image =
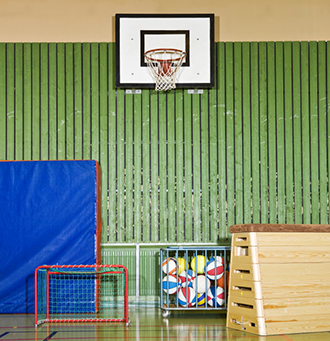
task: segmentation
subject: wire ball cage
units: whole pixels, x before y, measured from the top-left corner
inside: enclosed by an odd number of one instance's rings
[[[153,49],[148,51],[144,54],[151,75],[155,80],[155,91],[165,91],[177,88],[176,87],[176,80],[180,73],[182,64],[186,55],[186,52],[177,49],[167,48],[161,48],[157,49]]]

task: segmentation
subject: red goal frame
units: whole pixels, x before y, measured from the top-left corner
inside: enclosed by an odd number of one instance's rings
[[[122,265],[43,265],[35,269],[35,326],[45,323],[74,322],[125,322],[129,326],[128,293],[128,271],[126,267]],[[62,280],[62,290],[65,291],[67,286],[72,285],[72,283],[86,282],[93,283],[89,290],[89,295],[93,295],[92,308],[93,312],[85,314],[84,312],[75,312],[67,311],[63,314],[56,313],[52,313],[50,308],[52,293],[50,286],[50,276],[55,275]],[[119,300],[120,308],[116,307],[102,307],[102,297],[99,296],[105,293],[100,291],[102,286],[110,286],[109,282],[110,275],[113,283],[115,278],[120,283],[122,292],[118,292],[119,299],[114,300],[117,305]],[[111,316],[117,308],[119,312],[122,316]],[[84,288],[80,283],[79,295]],[[108,279],[108,283],[103,283],[104,278]]]

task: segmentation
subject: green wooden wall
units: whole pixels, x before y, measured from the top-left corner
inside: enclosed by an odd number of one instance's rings
[[[330,103],[330,56],[327,42],[246,42],[216,43],[216,86],[199,94],[188,94],[188,90],[177,90],[166,93],[157,93],[153,90],[143,90],[141,94],[130,94],[114,87],[115,67],[115,43],[0,43],[0,160],[95,159],[99,161],[102,169],[102,189],[103,243],[142,243],[225,242],[229,237],[229,225],[243,223],[329,223],[328,171],[329,167],[329,126],[328,107]]]

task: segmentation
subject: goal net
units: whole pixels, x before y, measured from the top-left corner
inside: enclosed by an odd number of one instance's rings
[[[129,325],[128,306],[128,272],[125,266],[119,265],[45,265],[38,267],[35,271],[35,325],[37,326],[45,322],[125,322]]]

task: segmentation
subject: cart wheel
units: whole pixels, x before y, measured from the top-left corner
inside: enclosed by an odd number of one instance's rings
[[[163,310],[162,312],[162,316],[163,318],[167,318],[170,314],[170,311]]]

